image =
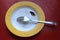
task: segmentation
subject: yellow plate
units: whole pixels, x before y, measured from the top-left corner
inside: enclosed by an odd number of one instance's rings
[[[18,8],[26,6],[33,8],[35,11],[36,9],[37,14],[38,12],[39,20],[44,21],[45,21],[45,16],[43,11],[41,7],[34,3],[29,1],[20,1],[22,2],[18,2],[12,5],[8,10],[5,17],[5,22],[7,26],[7,27],[9,30],[9,31],[18,36],[23,37],[29,37],[34,35],[40,32],[41,30],[44,26],[44,24],[38,23],[35,28],[31,30],[26,32],[20,31],[13,27],[12,23],[11,22],[11,18],[12,14],[14,11],[15,10]]]

